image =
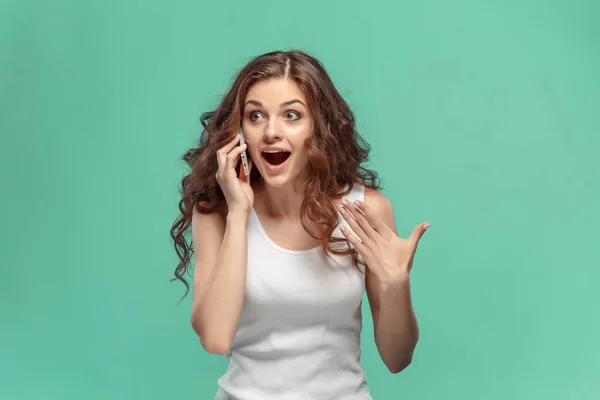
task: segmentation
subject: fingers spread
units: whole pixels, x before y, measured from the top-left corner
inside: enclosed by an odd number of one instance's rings
[[[343,226],[341,226],[340,229],[342,233],[346,238],[351,245],[360,253],[363,258],[366,258],[366,247],[362,241],[353,234],[350,231],[350,230]]]
[[[355,202],[356,206],[367,218],[376,231],[382,234],[390,230],[383,220],[377,216],[373,209],[364,202],[362,201]]]
[[[356,205],[344,199],[342,201],[342,206],[347,209],[351,216],[354,220],[357,227],[365,236],[365,238],[361,237],[359,232],[356,232],[355,227],[351,225],[352,229],[359,235],[364,242],[368,238],[372,239],[376,238],[377,233],[365,215],[360,211]],[[349,221],[347,217],[345,217],[349,224],[353,221]]]

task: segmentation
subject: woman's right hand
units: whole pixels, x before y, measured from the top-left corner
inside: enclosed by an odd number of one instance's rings
[[[254,194],[250,184],[250,177],[245,175],[243,168],[240,168],[240,177],[237,176],[236,168],[241,158],[241,153],[246,150],[247,145],[239,146],[240,138],[237,134],[235,138],[217,151],[218,169],[216,175],[216,179],[223,193],[228,205],[229,214],[236,213],[249,214],[253,206],[254,198]],[[252,168],[252,160],[248,158],[250,172]]]

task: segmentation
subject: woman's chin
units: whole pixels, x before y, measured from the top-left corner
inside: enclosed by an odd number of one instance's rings
[[[277,188],[285,186],[288,181],[287,176],[287,174],[281,174],[274,176],[266,174],[267,175],[262,175],[263,180],[266,185],[271,187],[275,187]]]

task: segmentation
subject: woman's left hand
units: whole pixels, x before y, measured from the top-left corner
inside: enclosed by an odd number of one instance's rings
[[[361,255],[370,270],[382,284],[395,284],[402,283],[408,280],[414,257],[419,241],[425,231],[430,225],[429,223],[422,223],[416,226],[410,236],[406,239],[402,239],[363,202],[351,203],[343,199],[340,211],[342,215],[357,236],[342,226],[342,233]]]

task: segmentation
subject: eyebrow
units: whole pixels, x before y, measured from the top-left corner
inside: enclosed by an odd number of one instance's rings
[[[301,100],[297,99],[294,99],[287,101],[280,104],[280,108],[282,108],[290,105],[295,103],[299,103],[306,107],[304,103]],[[262,103],[258,102],[260,101],[253,100],[249,100],[244,104],[246,105],[251,104],[255,105],[259,107],[263,107]]]

